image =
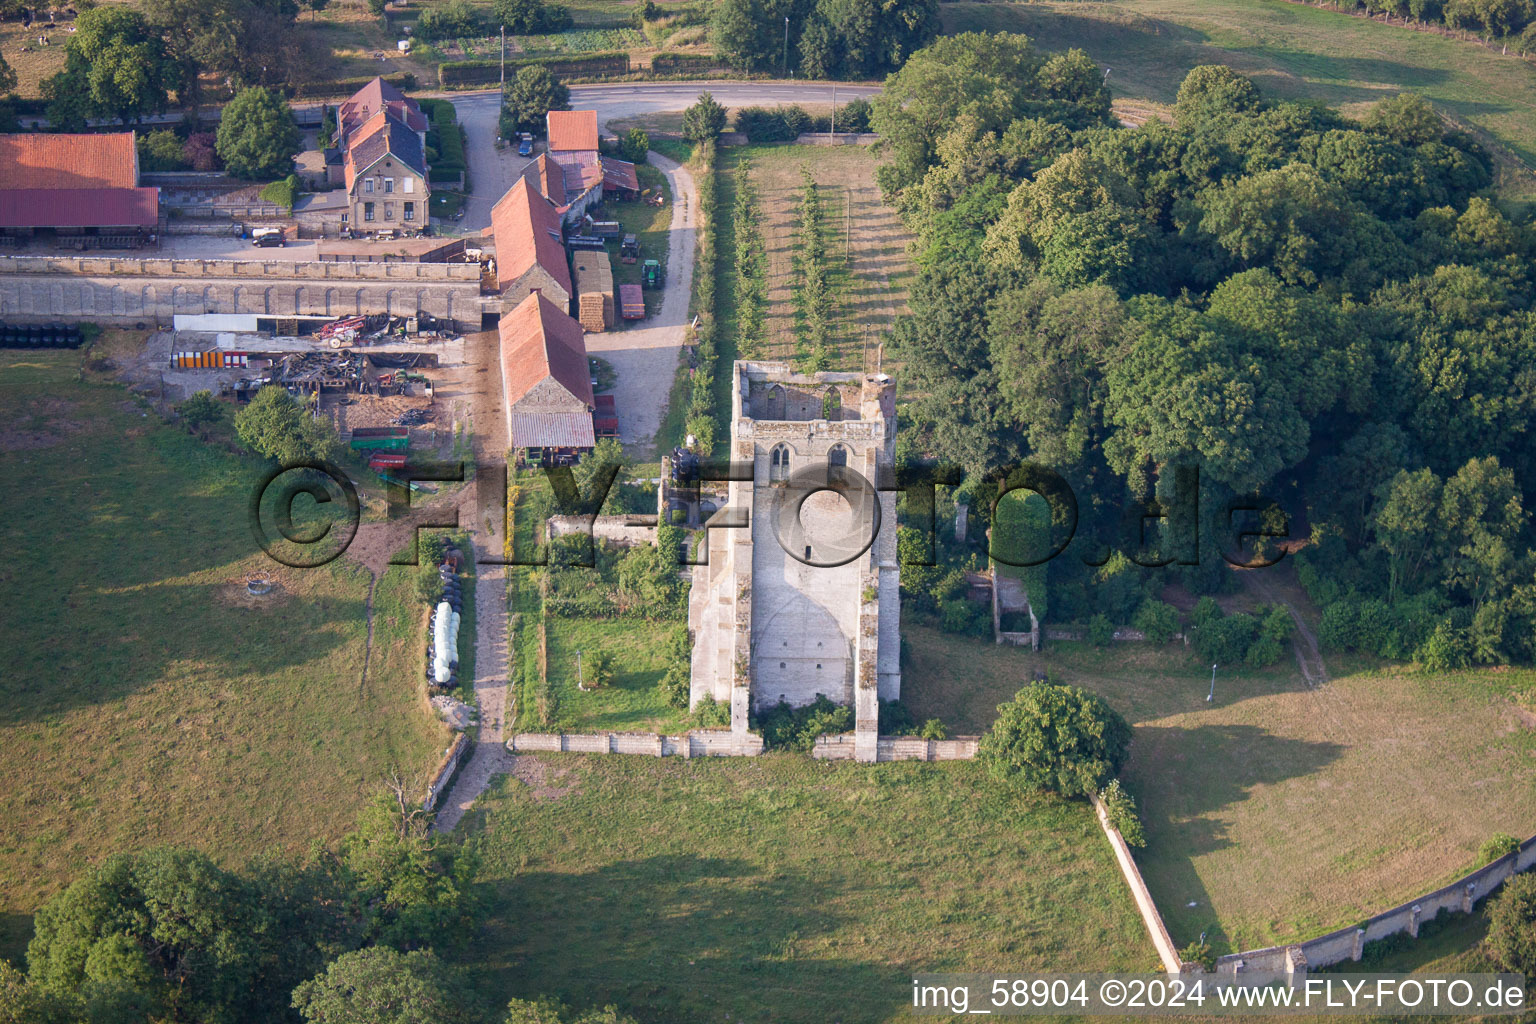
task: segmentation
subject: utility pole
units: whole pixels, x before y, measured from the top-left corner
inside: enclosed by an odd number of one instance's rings
[[[1212,670],[1212,675],[1210,689],[1207,698],[1208,703],[1213,701],[1214,693],[1214,687],[1217,665],[1213,663]]]
[[[845,186],[845,266],[851,262],[851,189]]]
[[[837,102],[836,101],[836,81],[834,80],[832,84],[832,106],[829,124],[829,142],[832,136],[835,136],[835,118]]]
[[[505,83],[505,59],[506,55],[505,38],[505,27],[504,24],[500,26],[500,83],[504,101]]]
[[[786,15],[784,21],[784,31],[783,54],[781,61],[781,65],[782,73],[787,75],[787,48],[789,29],[789,16]]]

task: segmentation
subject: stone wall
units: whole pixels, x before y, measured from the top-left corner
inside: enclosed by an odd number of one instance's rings
[[[1446,886],[1374,916],[1359,925],[1346,927],[1302,943],[1252,950],[1220,957],[1217,962],[1217,972],[1276,971],[1296,973],[1348,960],[1360,960],[1365,944],[1403,932],[1416,938],[1421,924],[1432,919],[1441,911],[1470,912],[1478,901],[1493,892],[1511,876],[1536,867],[1536,835],[1522,843],[1516,851],[1468,874]]]
[[[433,777],[423,802],[423,809],[429,813],[434,811],[443,797],[448,791],[457,772],[473,745],[466,733],[461,732],[456,735]]]
[[[1153,945],[1168,972],[1177,975],[1183,970],[1183,963],[1140,873],[1127,843],[1109,819],[1105,805],[1096,795],[1092,795],[1091,800],[1101,828],[1109,841],[1119,867],[1142,917]]]
[[[652,756],[679,756],[686,759],[709,756],[756,756],[764,751],[762,737],[751,733],[740,734],[725,730],[696,730],[684,735],[665,735],[649,733],[589,733],[579,734],[517,733],[508,742],[508,749],[516,753],[545,752],[607,753]]]
[[[653,515],[630,514],[620,515],[597,516],[591,520],[581,516],[551,516],[548,521],[548,537],[553,538],[590,533],[594,540],[604,540],[621,547],[632,547],[644,544],[654,544],[657,536],[657,517]]]
[[[469,264],[355,263],[107,257],[17,257],[0,260],[0,315],[45,318],[81,318],[105,321],[168,320],[176,314],[239,313],[272,316],[339,316],[378,312],[406,316],[426,314],[477,330],[480,322],[479,267]]]
[[[942,740],[934,740],[908,736],[879,736],[877,742],[875,760],[879,762],[914,760],[924,761],[969,760],[976,756],[980,736],[963,736]],[[813,758],[824,760],[850,760],[856,757],[856,733],[819,736],[811,752]]]
[[[236,260],[111,256],[16,256],[0,260],[0,275],[45,275],[49,276],[182,278],[190,282],[212,278],[349,281],[434,282],[472,282],[478,287],[481,272],[477,264],[378,262],[333,262],[253,259]]]

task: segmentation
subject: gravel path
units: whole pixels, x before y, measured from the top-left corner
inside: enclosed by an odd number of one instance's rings
[[[618,412],[620,440],[634,447],[642,459],[654,456],[655,435],[664,416],[688,322],[696,236],[697,194],[692,175],[680,165],[652,151],[648,160],[668,177],[673,197],[671,221],[669,225],[667,275],[662,303],[657,315],[639,326],[585,335],[587,351],[610,362],[618,375],[613,393]]]

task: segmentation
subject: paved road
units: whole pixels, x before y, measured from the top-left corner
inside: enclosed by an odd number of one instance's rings
[[[596,109],[601,129],[610,121],[659,112],[680,111],[693,104],[701,92],[708,91],[726,108],[760,105],[831,103],[832,83],[787,83],[720,81],[677,83],[626,83],[571,86],[571,109]],[[448,94],[466,131],[472,193],[459,229],[465,234],[476,234],[489,225],[490,208],[510,187],[529,160],[517,156],[512,146],[498,151],[493,144],[498,130],[500,95],[496,89]],[[879,86],[837,84],[839,104],[857,97],[869,98],[879,93]]]

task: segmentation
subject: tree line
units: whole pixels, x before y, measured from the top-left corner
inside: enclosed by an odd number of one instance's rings
[[[935,38],[939,27],[937,0],[893,0],[883,3],[872,0],[720,0],[711,19],[711,40],[718,54],[738,69],[786,74],[795,69],[805,77],[821,79],[865,79],[900,67],[908,56]]]
[[[872,118],[895,158],[880,170],[880,186],[914,233],[918,272],[909,315],[894,330],[915,421],[898,449],[964,467],[973,508],[985,516],[999,471],[1026,458],[1060,471],[1078,496],[1077,540],[1048,566],[1054,618],[1079,622],[1101,613],[1122,624],[1171,579],[1206,594],[1238,585],[1222,555],[1233,548],[1229,503],[1257,491],[1284,501],[1310,528],[1302,578],[1322,604],[1377,602],[1396,610],[1394,653],[1448,667],[1536,658],[1536,556],[1527,519],[1534,452],[1524,440],[1536,409],[1536,322],[1529,281],[1536,231],[1495,201],[1489,154],[1410,93],[1378,102],[1358,121],[1314,105],[1267,100],[1250,80],[1221,65],[1194,68],[1179,90],[1171,119],[1125,129],[1114,121],[1102,70],[1080,52],[1041,54],[1024,36],[968,34],[937,40],[888,79]],[[1198,557],[1158,570],[1180,544],[1166,529],[1128,540],[1126,510],[1174,500],[1176,468],[1199,467]]]
[[[1447,29],[1477,33],[1488,43],[1499,41],[1517,47],[1517,52],[1524,54],[1536,51],[1536,5],[1532,0],[1351,0],[1346,6],[1350,9],[1363,11],[1373,16],[1393,17],[1425,24],[1443,26]]]
[[[334,845],[317,845],[303,860],[261,859],[237,871],[219,866],[204,854],[172,847],[112,856],[84,873],[38,911],[24,972],[0,960],[0,1024],[235,1024],[282,1021],[365,1024],[626,1024],[611,1008],[578,1015],[547,999],[496,1006],[452,963],[483,909],[472,878],[478,864],[474,851],[430,831],[430,818],[408,800],[398,778],[360,814],[355,829]]]

